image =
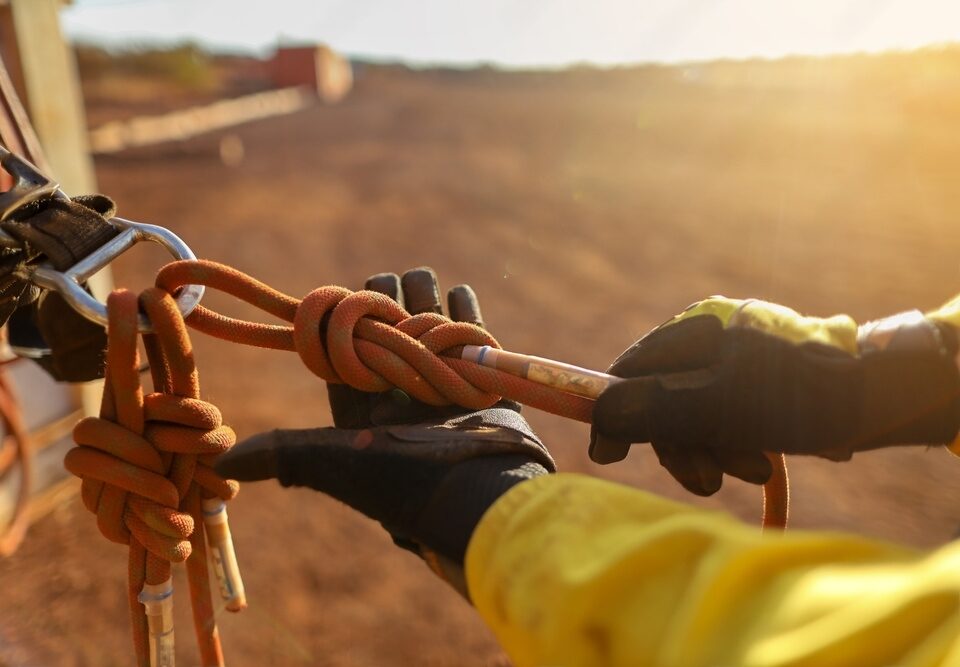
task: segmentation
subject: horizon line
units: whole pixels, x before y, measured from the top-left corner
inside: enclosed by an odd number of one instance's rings
[[[399,56],[342,52],[321,40],[279,38],[272,46],[252,47],[233,44],[219,44],[205,40],[186,37],[175,39],[133,37],[107,40],[110,44],[105,44],[102,35],[98,38],[82,34],[67,35],[70,45],[98,48],[108,51],[164,50],[193,45],[214,56],[252,57],[265,60],[279,48],[305,46],[326,46],[353,63],[406,66],[410,69],[452,69],[456,70],[495,69],[521,72],[526,71],[559,71],[575,69],[590,69],[609,70],[659,66],[674,67],[701,66],[716,63],[740,64],[777,62],[798,59],[823,60],[841,58],[915,54],[926,51],[960,50],[960,40],[933,42],[921,45],[824,52],[789,52],[775,55],[723,56],[707,59],[657,59],[615,62],[580,59],[561,62],[525,63],[512,63],[494,59],[441,60],[408,58]]]

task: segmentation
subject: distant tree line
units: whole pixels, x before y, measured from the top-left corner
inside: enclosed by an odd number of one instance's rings
[[[176,85],[192,89],[204,89],[216,83],[215,57],[194,42],[168,47],[125,47],[121,49],[109,49],[89,44],[78,44],[75,49],[81,78],[85,81],[93,81],[114,76],[148,77],[157,80],[165,80]]]

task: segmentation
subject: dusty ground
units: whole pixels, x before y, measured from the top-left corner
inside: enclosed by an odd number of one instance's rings
[[[219,162],[216,136],[97,161],[101,189],[117,199],[125,216],[171,227],[201,255],[232,264],[296,296],[326,282],[358,287],[368,274],[430,263],[446,283],[471,282],[482,297],[487,322],[505,346],[601,369],[635,337],[697,299],[713,293],[767,298],[819,316],[845,311],[860,319],[939,304],[959,289],[960,169],[953,94],[936,79],[890,78],[848,63],[672,69],[601,75],[441,74],[383,70],[360,71],[357,89],[345,103],[237,128],[246,159],[234,169]],[[380,529],[318,494],[248,484],[229,510],[251,606],[242,615],[221,614],[220,627],[230,665],[502,665],[502,653],[477,616],[409,554],[394,549]],[[20,552],[0,564],[0,641],[16,664],[125,666],[130,660],[123,549],[104,540],[77,501],[37,524]],[[792,459],[794,527],[844,528],[922,547],[944,543],[957,530],[960,464],[939,451],[910,450],[863,455],[845,466]],[[241,437],[276,426],[298,427],[330,423],[324,387],[289,354],[230,346],[197,334],[195,340],[205,395],[219,405]],[[754,523],[759,515],[759,491],[733,481],[710,500],[694,500],[671,482],[645,447],[637,447],[625,463],[604,469],[588,463],[586,427],[527,411],[564,469],[584,471],[706,505],[726,507]],[[163,256],[144,252],[115,266],[119,285],[146,286]],[[178,665],[197,664],[182,573],[178,585]],[[209,303],[241,316],[257,316],[251,309],[211,296]]]

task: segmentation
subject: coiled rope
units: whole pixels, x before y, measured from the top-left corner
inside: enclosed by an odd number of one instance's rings
[[[210,261],[176,261],[160,269],[156,285],[171,293],[188,284],[198,284],[224,291],[289,323],[293,326],[258,323],[231,318],[199,305],[185,320],[193,328],[221,339],[248,345],[297,352],[309,370],[328,382],[345,383],[363,391],[377,392],[397,387],[427,404],[439,406],[455,403],[470,409],[484,409],[503,397],[561,416],[590,424],[594,402],[494,369],[459,359],[463,345],[488,345],[500,349],[500,345],[488,332],[472,324],[452,321],[442,315],[427,313],[412,316],[388,296],[372,291],[353,292],[341,287],[320,287],[299,301],[233,268]],[[784,457],[779,454],[768,454],[774,474],[764,487],[763,527],[785,527],[788,518],[789,492]]]
[[[154,393],[144,396],[139,375],[137,295],[125,290],[116,291],[108,297],[108,347],[105,383],[100,415],[79,421],[73,433],[78,446],[66,454],[65,467],[83,480],[81,490],[84,506],[96,515],[99,529],[111,541],[129,545],[128,595],[138,666],[154,664],[172,664],[172,643],[151,647],[147,616],[140,596],[145,587],[163,587],[171,577],[171,563],[186,561],[195,629],[203,665],[223,665],[223,658],[215,622],[208,575],[201,498],[233,499],[240,485],[220,478],[210,466],[215,457],[235,444],[235,433],[223,424],[218,408],[199,399],[199,380],[186,327],[173,299],[165,291],[152,287],[138,298],[156,333],[142,336],[152,371]]]

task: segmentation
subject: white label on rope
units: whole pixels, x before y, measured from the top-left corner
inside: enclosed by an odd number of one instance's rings
[[[150,643],[151,665],[154,667],[175,667],[175,645],[172,639],[173,632],[172,630],[164,635],[157,636],[153,635],[149,636]],[[169,634],[170,639],[166,639]]]
[[[221,596],[224,600],[230,600],[235,596],[231,585],[226,573],[226,569],[223,556],[220,548],[216,546],[210,546],[211,563],[218,583]]]

